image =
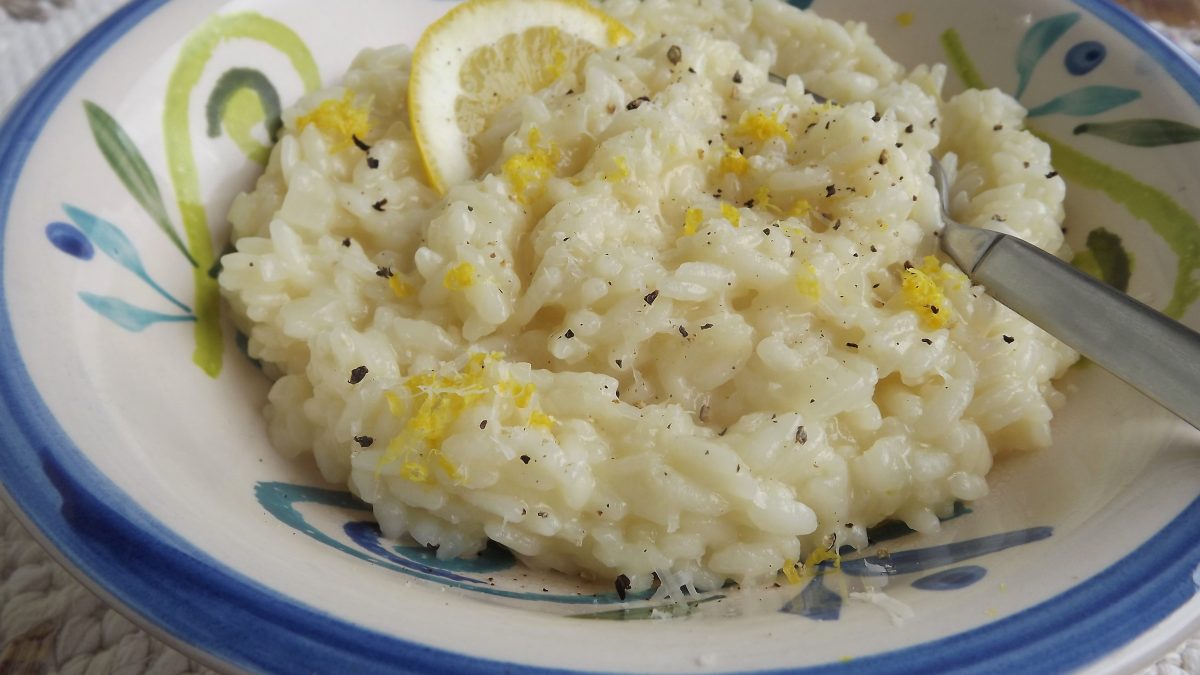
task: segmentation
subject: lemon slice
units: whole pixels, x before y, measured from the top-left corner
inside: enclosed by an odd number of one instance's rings
[[[520,96],[542,89],[565,73],[572,72],[587,55],[599,49],[618,46],[633,38],[631,31],[584,0],[470,0],[458,6],[427,28],[414,50],[408,95],[410,119],[430,184],[443,194],[447,187],[475,176],[473,137],[484,129],[491,114]]]

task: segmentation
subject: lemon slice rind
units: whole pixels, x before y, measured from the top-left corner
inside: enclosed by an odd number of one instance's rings
[[[469,179],[475,174],[470,157],[470,142],[458,124],[456,104],[461,91],[459,80],[461,70],[475,50],[495,44],[508,35],[536,28],[551,28],[601,48],[618,46],[632,39],[631,31],[584,0],[471,0],[454,8],[427,28],[414,50],[408,94],[410,122],[430,184],[443,195],[449,186]],[[513,92],[517,95],[532,92]]]

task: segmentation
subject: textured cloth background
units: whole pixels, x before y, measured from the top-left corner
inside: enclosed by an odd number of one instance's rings
[[[0,503],[0,675],[39,675],[50,672],[68,675],[179,675],[210,672],[142,631],[77,582],[42,550],[4,505]],[[123,2],[119,0],[0,0],[0,111],[4,111],[26,85],[64,49]],[[1144,671],[1141,675],[1200,675],[1200,635]],[[1193,27],[1174,28],[1154,23],[1196,57],[1200,59],[1200,31]],[[1155,19],[1172,20],[1173,14],[1153,11],[1169,5],[1182,7],[1193,0],[1126,0]]]

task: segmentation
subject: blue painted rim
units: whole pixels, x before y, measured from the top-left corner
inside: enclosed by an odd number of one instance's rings
[[[561,672],[465,656],[371,632],[298,603],[233,571],[186,542],[140,508],[87,460],[62,430],[39,395],[17,348],[3,278],[0,274],[0,437],[5,440],[0,472],[9,499],[63,560],[130,612],[222,666],[259,671],[461,673]],[[866,674],[948,672],[998,673],[1067,670],[1086,665],[1143,634],[1194,596],[1193,572],[1200,563],[1200,502],[1198,498],[1141,548],[1099,574],[1036,607],[972,631],[880,655],[806,669],[773,672]],[[98,57],[168,0],[134,0],[91,32],[55,63],[11,110],[0,131],[0,262],[5,257],[4,238],[17,180],[50,114]],[[1127,12],[1105,0],[1074,0],[1078,5],[1114,28],[1160,63],[1200,105],[1200,67]]]

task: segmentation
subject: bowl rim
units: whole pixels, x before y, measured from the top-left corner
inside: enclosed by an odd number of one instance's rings
[[[26,529],[83,584],[159,638],[193,658],[223,670],[276,670],[296,663],[311,671],[394,672],[562,672],[553,669],[486,659],[448,651],[372,631],[293,600],[229,568],[174,533],[103,475],[65,433],[42,399],[17,346],[4,278],[0,273],[0,395],[0,435],[7,451],[0,454],[0,494]],[[1200,546],[1200,501],[1199,497],[1145,544],[1098,574],[1033,607],[969,631],[848,662],[762,672],[827,672],[850,673],[929,672],[955,669],[996,671],[1065,670],[1090,664],[1128,644],[1181,608],[1196,593]],[[51,114],[96,61],[140,23],[171,0],[131,0],[73,45],[13,104],[0,126],[0,257],[17,182]],[[1128,11],[1106,0],[1070,0],[1126,38],[1154,60],[1200,105],[1200,66]],[[244,640],[248,629],[255,630],[255,641]]]

